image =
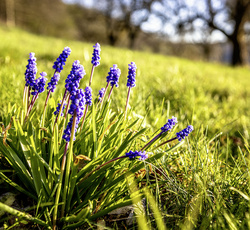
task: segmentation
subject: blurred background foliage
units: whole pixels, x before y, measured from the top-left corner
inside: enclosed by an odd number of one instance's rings
[[[2,25],[6,24],[11,27],[15,26],[20,27],[34,33],[89,42],[97,42],[114,46],[122,47],[159,53],[166,55],[171,55],[194,59],[228,63],[232,65],[247,65],[250,61],[250,0],[205,0],[199,1],[175,0],[67,0],[0,0],[0,20]]]

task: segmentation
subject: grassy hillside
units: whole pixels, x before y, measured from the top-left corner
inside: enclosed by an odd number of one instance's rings
[[[126,93],[126,82],[128,63],[134,61],[138,66],[136,87],[132,92],[130,103],[136,113],[143,116],[147,115],[147,121],[154,127],[158,127],[164,123],[169,116],[176,115],[182,123],[192,122],[197,127],[201,126],[208,127],[209,133],[214,134],[218,132],[230,133],[231,136],[239,136],[238,131],[247,138],[250,125],[249,95],[250,93],[250,73],[248,68],[233,68],[221,65],[187,60],[141,52],[136,52],[124,49],[119,49],[106,46],[101,46],[102,50],[101,55],[101,65],[95,68],[93,89],[96,96],[99,89],[106,85],[106,77],[110,67],[117,63],[122,72],[119,89],[115,89],[114,103],[116,107],[123,109],[125,105]],[[12,30],[5,28],[0,28],[0,82],[1,92],[0,96],[1,110],[3,112],[9,102],[13,103],[16,102],[21,103],[24,81],[24,74],[30,51],[36,53],[39,72],[46,71],[49,79],[53,72],[52,67],[53,63],[65,46],[69,46],[73,50],[71,54],[64,70],[61,75],[60,85],[63,86],[72,64],[73,60],[79,60],[84,66],[87,74],[81,83],[83,88],[87,84],[91,68],[91,64],[92,44],[38,36],[27,33],[16,29]],[[63,91],[63,87],[58,87],[55,93],[59,96]]]
[[[177,131],[191,124],[195,127],[189,139],[182,142],[183,146],[170,152],[172,144],[156,149],[150,149],[153,153],[149,161],[156,168],[144,167],[148,170],[146,176],[141,175],[141,186],[146,185],[151,188],[168,228],[173,229],[230,229],[246,229],[250,224],[249,207],[249,171],[248,162],[249,150],[248,146],[250,121],[249,115],[250,74],[248,68],[231,68],[223,65],[192,61],[142,52],[137,52],[105,46],[101,46],[101,64],[95,70],[93,84],[93,94],[97,95],[99,89],[106,86],[106,77],[112,65],[117,63],[122,72],[119,88],[115,88],[112,94],[112,106],[120,118],[119,122],[111,119],[111,112],[107,114],[108,118],[98,120],[97,124],[105,121],[105,126],[97,125],[105,131],[96,132],[95,120],[95,114],[87,117],[86,130],[92,130],[79,136],[73,150],[73,143],[71,153],[84,154],[92,159],[87,167],[82,167],[88,177],[89,167],[93,169],[109,156],[111,160],[121,155],[133,148],[141,148],[145,138],[149,140],[155,130],[165,124],[168,118],[176,116],[179,120]],[[46,71],[49,79],[53,75],[52,65],[65,46],[69,46],[72,52],[61,75],[61,80],[53,96],[59,101],[63,92],[64,82],[71,68],[72,62],[78,59],[84,66],[87,74],[81,82],[82,89],[88,84],[91,67],[92,44],[33,35],[17,29],[0,28],[0,106],[1,110],[0,123],[9,103],[21,105],[24,85],[24,74],[30,52],[36,52],[38,72]],[[103,180],[94,174],[85,180],[91,179],[94,183],[83,183],[82,186],[92,187],[97,186],[97,193],[85,189],[92,196],[90,200],[104,202],[101,208],[106,208],[127,197],[126,188],[126,183],[121,182],[122,187],[116,190],[108,185],[118,176],[124,178],[123,174],[128,168],[134,172],[138,172],[137,160],[132,163],[126,161],[108,169],[102,168],[103,178],[107,176],[105,195],[99,197],[98,183],[102,184]],[[132,91],[130,102],[132,109],[128,117],[128,123],[119,126],[122,119],[127,93],[126,85],[128,65],[133,60],[138,68],[136,86]],[[50,150],[56,154],[62,154],[64,145],[45,145],[41,142],[49,140],[48,136],[40,142],[39,132],[46,131],[40,127],[40,123],[35,117],[28,129],[28,137],[32,139],[32,125],[36,127],[38,142],[33,141],[33,149],[37,150],[35,143],[42,148]],[[144,126],[150,127],[134,143],[131,139],[140,134],[141,125],[131,128],[130,122],[136,117],[145,118]],[[10,129],[8,143],[15,149],[19,144],[19,137],[15,132],[22,128],[20,127]],[[46,94],[44,92],[36,105],[40,116]],[[97,141],[100,147],[100,158],[87,155],[93,153]],[[56,164],[48,156],[46,151],[42,151],[45,160],[39,163],[49,162],[51,166]],[[1,153],[8,157],[8,149],[1,140]],[[95,220],[100,213],[93,211],[88,220]],[[10,166],[4,161],[0,166],[4,169]],[[147,219],[154,226],[152,216],[148,214]],[[40,180],[34,169],[39,183],[47,180]],[[96,133],[102,134],[96,139]],[[58,155],[52,159],[59,160]],[[73,171],[67,171],[77,174],[77,170]],[[55,146],[55,150],[51,150],[51,146]],[[5,178],[0,181],[4,185]],[[3,132],[1,138],[5,141]],[[117,196],[116,191],[122,192]],[[121,229],[119,225],[114,229]],[[145,161],[139,165],[144,166]],[[48,130],[53,126],[48,125]],[[10,156],[16,157],[15,153]],[[108,177],[105,172],[110,173]],[[47,121],[52,122],[53,118]],[[24,155],[18,152],[21,157]]]

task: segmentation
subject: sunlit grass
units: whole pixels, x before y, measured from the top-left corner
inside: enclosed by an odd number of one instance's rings
[[[158,160],[153,161],[151,167],[147,164],[145,176],[142,181],[138,181],[138,187],[142,189],[145,184],[153,187],[154,197],[160,210],[167,228],[175,228],[190,229],[194,228],[229,229],[246,229],[250,222],[249,211],[249,146],[250,110],[249,106],[250,86],[250,73],[248,68],[233,68],[222,65],[188,60],[148,53],[110,47],[101,45],[101,64],[95,70],[92,87],[94,95],[97,95],[99,89],[106,86],[106,77],[111,66],[116,63],[122,72],[119,89],[115,89],[112,100],[112,109],[118,113],[124,112],[127,90],[126,85],[128,64],[133,60],[138,67],[136,87],[132,91],[129,103],[133,110],[128,112],[128,119],[140,118],[142,127],[149,127],[149,131],[140,140],[145,141],[172,116],[178,117],[178,131],[191,123],[195,128],[194,135],[179,149],[164,156]],[[81,82],[81,87],[85,88],[88,83],[91,67],[92,44],[33,35],[17,29],[0,28],[0,100],[1,110],[0,119],[6,113],[8,103],[15,104],[21,104],[24,84],[24,74],[30,52],[36,52],[39,73],[43,71],[48,72],[48,79],[53,75],[52,65],[65,46],[69,46],[72,52],[61,75],[61,79],[54,95],[54,99],[60,99],[63,92],[64,82],[74,60],[79,60],[85,68],[87,75]],[[39,99],[38,110],[42,111],[45,95],[44,93]],[[151,211],[147,210],[147,221],[155,226]],[[155,152],[166,152],[170,146],[165,146]],[[91,147],[86,152],[91,152]],[[149,197],[149,204],[152,197]]]

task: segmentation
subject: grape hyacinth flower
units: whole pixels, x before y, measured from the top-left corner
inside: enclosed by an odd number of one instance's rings
[[[99,98],[98,96],[98,102],[101,102],[103,98],[105,90],[105,88],[101,88],[101,91],[100,89],[98,94]]]
[[[30,86],[31,88],[36,84],[36,80],[34,79],[36,79],[37,69],[36,62],[35,53],[31,52],[29,55],[28,64],[26,67],[25,78],[26,83],[25,84],[26,87]]]
[[[181,131],[177,133],[176,134],[178,140],[181,141],[185,139],[185,137],[189,135],[193,130],[194,129],[192,125],[188,125],[190,126],[186,126],[188,127],[186,128]]]
[[[92,63],[94,67],[96,67],[100,64],[99,60],[101,59],[100,56],[100,54],[101,48],[99,43],[97,43],[92,47],[94,47],[92,59],[91,63]]]
[[[36,95],[40,93],[44,92],[47,79],[47,77],[46,79],[47,74],[46,72],[42,72],[41,74],[40,72],[41,77],[37,79],[36,78],[36,82],[33,88],[33,92],[30,94],[35,95]]]
[[[45,89],[45,85],[47,80],[46,76],[47,76],[46,72],[42,72],[41,74],[40,72],[41,77],[37,79],[36,78],[36,82],[34,86],[33,87],[33,92],[31,93],[33,96],[33,97],[31,101],[26,114],[25,121],[26,122],[31,110],[32,110],[33,107],[35,102],[37,99],[39,94],[43,92]]]
[[[75,135],[75,134],[76,131],[81,118],[83,115],[85,104],[85,97],[84,92],[82,89],[78,89],[75,93],[75,94],[70,96],[71,103],[70,108],[68,113],[72,115],[68,124],[65,130],[64,131],[63,139],[67,142],[69,142],[71,137],[71,135]],[[75,117],[75,124],[73,124],[74,119],[74,115]],[[72,130],[73,125],[74,125],[74,132]],[[73,140],[75,140],[75,136],[73,138]],[[71,133],[73,132],[73,134]]]
[[[77,60],[73,62],[72,67],[70,73],[65,81],[65,90],[62,101],[63,104],[67,96],[67,93],[71,94],[70,95],[70,96],[75,95],[78,89],[80,82],[80,81],[84,76],[86,74],[83,66],[81,65],[79,60]],[[54,125],[57,123],[58,117],[57,115]],[[67,109],[69,105],[69,99],[68,102]],[[60,109],[61,111],[62,109],[62,105]],[[64,114],[67,114],[67,110],[66,108],[66,113]]]
[[[94,48],[92,56],[92,62],[91,60],[92,65],[92,68],[89,82],[89,86],[91,86],[92,79],[94,71],[94,68],[98,66],[100,63],[100,54],[101,48],[99,43],[97,43],[93,46]]]
[[[125,109],[125,118],[126,120],[127,110],[127,109],[129,101],[130,94],[131,88],[136,86],[135,82],[137,81],[135,80],[136,74],[136,70],[137,68],[135,63],[134,62],[130,62],[132,63],[127,65],[129,66],[128,69],[128,74],[127,79],[128,77],[127,83],[128,91],[126,104]]]
[[[174,128],[172,127],[178,123],[178,122],[176,117],[172,116],[172,118],[167,120],[169,121],[162,127],[161,128],[161,132],[157,135],[142,148],[141,151],[145,149],[147,147],[148,147],[156,141],[162,134],[166,132],[171,131],[172,128]]]
[[[58,82],[60,79],[60,74],[57,72],[55,72],[51,79],[52,80],[48,83],[47,90],[48,90],[52,92],[54,92],[55,89],[57,84],[58,84]]]
[[[54,115],[58,115],[60,110],[61,104],[61,100],[59,104],[58,102],[58,106],[56,107],[56,111],[54,111]],[[61,116],[63,116],[63,112],[65,108],[66,104],[64,102],[61,114]]]
[[[71,53],[71,49],[69,47],[65,47],[64,49],[55,62],[54,61],[53,69],[55,69],[55,72],[59,73],[63,70],[63,66],[64,66],[66,61],[68,57]]]
[[[113,67],[110,68],[110,73],[109,71],[107,78],[106,76],[107,81],[108,85],[107,83],[106,89],[110,83],[111,87],[111,89],[109,93],[108,99],[108,101],[110,97],[114,86],[119,87],[119,83],[118,85],[120,74],[121,76],[121,70],[116,66],[118,65],[114,64]]]
[[[47,88],[48,92],[47,97],[45,101],[44,109],[43,113],[42,126],[44,125],[46,110],[47,105],[50,94],[55,91],[56,85],[57,85],[60,78],[60,73],[63,69],[63,65],[64,66],[66,61],[68,57],[71,53],[71,49],[69,47],[65,47],[64,49],[55,62],[54,61],[53,69],[55,69],[54,75],[52,76],[51,80],[48,84]]]
[[[128,69],[128,74],[127,79],[128,77],[127,83],[127,87],[134,87],[136,86],[135,82],[137,81],[135,80],[136,74],[136,70],[137,68],[135,63],[134,62],[130,62],[132,63],[127,65],[129,66]]]
[[[177,124],[178,122],[176,117],[172,116],[172,118],[167,120],[169,121],[162,127],[161,128],[161,132],[163,133],[169,131],[173,128],[173,126]]]
[[[128,157],[130,158],[128,159],[133,159],[139,157],[140,157],[139,160],[144,160],[148,158],[148,154],[144,151],[143,152],[141,151],[136,151],[132,152],[134,151],[130,151],[126,153],[125,156]]]
[[[26,113],[30,102],[30,91],[34,86],[36,82],[37,66],[36,62],[35,53],[31,52],[29,55],[28,64],[26,65],[25,78],[25,85],[23,95],[23,104],[25,107],[25,108]]]
[[[92,91],[91,87],[87,86],[85,89],[84,96],[85,94],[85,104],[86,106],[82,122],[80,129],[80,133],[81,133],[83,126],[86,116],[88,109],[88,107],[92,105]]]
[[[92,104],[92,91],[91,87],[87,86],[85,89],[85,95],[86,105],[87,105],[91,106]]]
[[[66,90],[71,94],[69,95],[74,95],[79,87],[80,81],[84,76],[86,74],[83,66],[81,65],[79,60],[77,60],[73,62],[71,71],[70,72],[70,73],[65,81],[66,84],[65,85]]]
[[[175,137],[164,142],[157,146],[155,149],[172,141],[178,139],[180,141],[184,140],[186,136],[188,136],[193,130],[194,129],[192,125],[189,125],[188,127],[177,133],[176,132],[176,137]]]

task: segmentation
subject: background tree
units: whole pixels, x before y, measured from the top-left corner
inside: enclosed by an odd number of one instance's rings
[[[107,35],[109,39],[111,45],[114,45],[119,38],[120,34],[124,32],[127,34],[129,42],[129,48],[134,48],[136,37],[137,39],[139,32],[140,34],[142,24],[148,20],[152,9],[152,5],[157,2],[161,2],[163,0],[99,0],[98,8],[102,10],[106,17],[106,27]]]
[[[191,6],[183,0],[184,5],[188,11],[184,19],[179,21],[180,28],[182,28],[190,26],[190,22],[193,26],[198,20],[204,31],[210,30],[219,31],[223,34],[228,41],[232,44],[232,50],[231,65],[244,65],[248,63],[248,53],[246,43],[246,30],[245,28],[246,24],[250,22],[250,0],[206,0],[200,1]]]

